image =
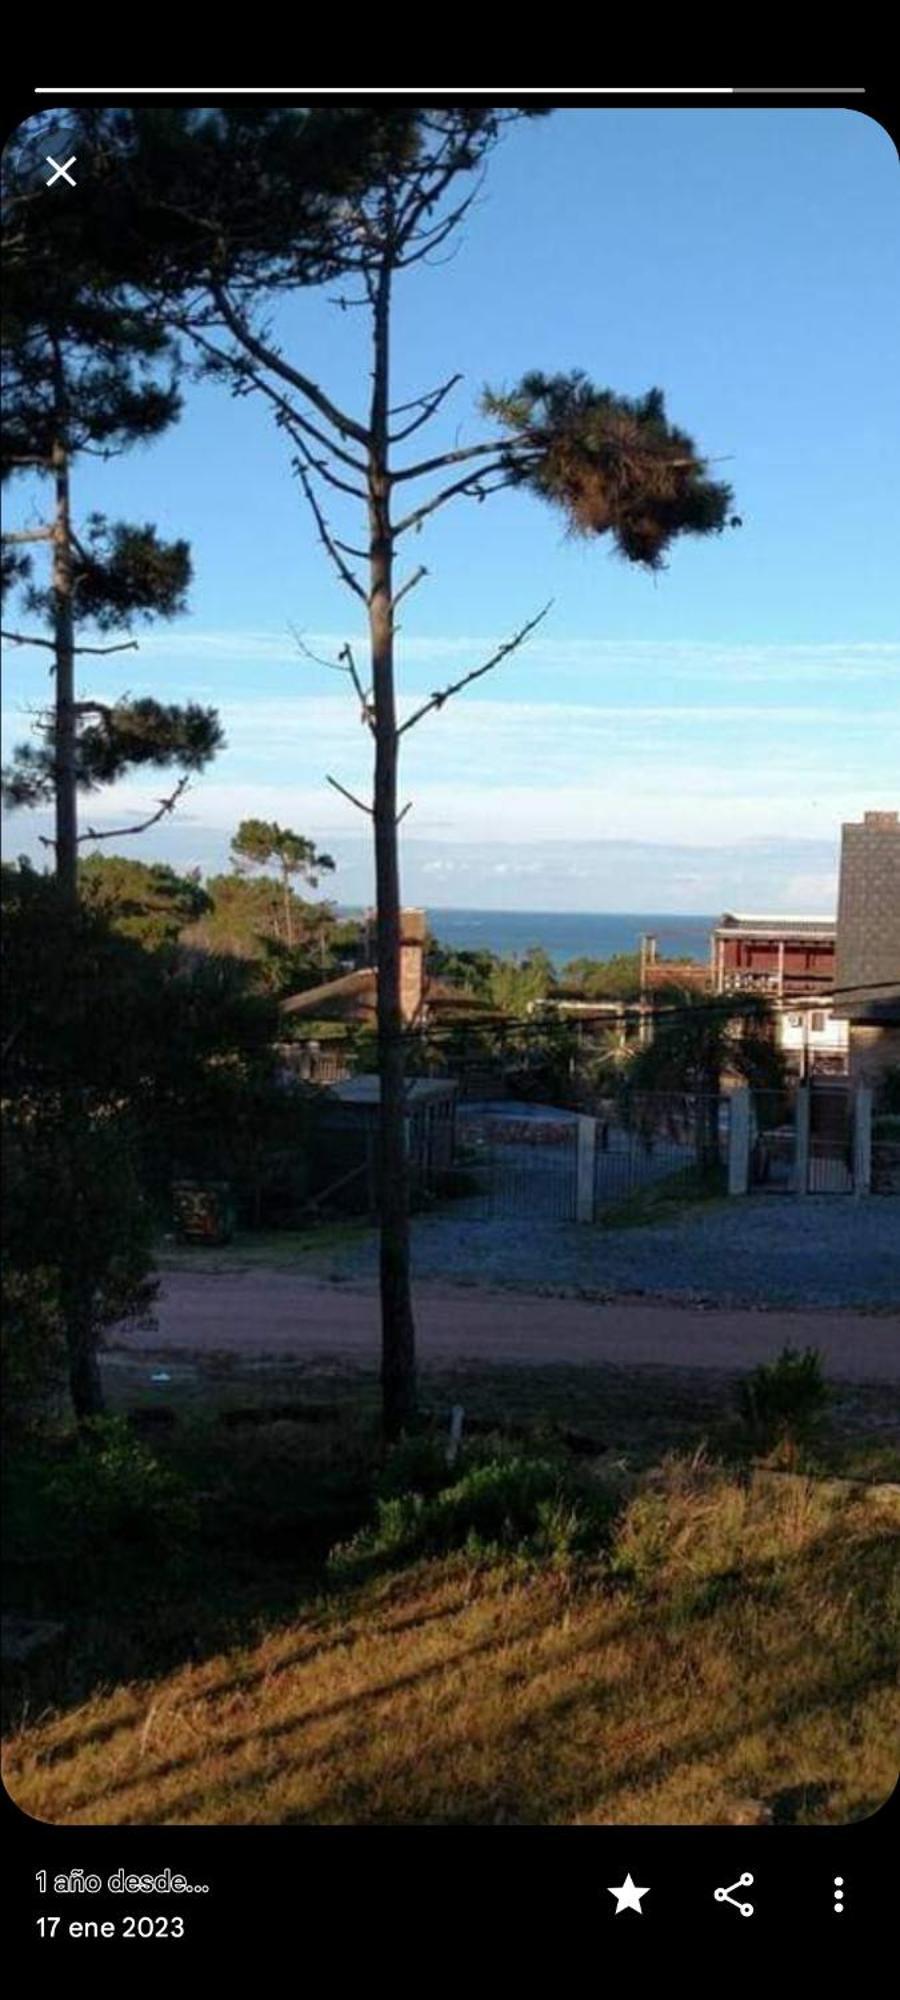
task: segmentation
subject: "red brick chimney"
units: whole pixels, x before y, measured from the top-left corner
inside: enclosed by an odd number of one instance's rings
[[[401,1013],[405,1025],[421,1022],[424,991],[424,956],[426,933],[426,913],[420,909],[402,910],[400,915],[401,935],[400,971]]]

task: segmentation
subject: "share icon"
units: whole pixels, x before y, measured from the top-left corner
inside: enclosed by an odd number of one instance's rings
[[[737,1881],[726,1887],[717,1887],[714,1893],[714,1899],[720,1903],[729,1903],[738,1910],[743,1917],[751,1917],[754,1912],[754,1905],[748,1901],[737,1901],[731,1891],[752,1886],[754,1878],[752,1873],[746,1872],[741,1874]]]

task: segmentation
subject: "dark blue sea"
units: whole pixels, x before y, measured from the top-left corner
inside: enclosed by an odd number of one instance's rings
[[[687,957],[708,961],[710,933],[718,918],[696,915],[629,913],[582,913],[429,909],[427,913],[429,928],[440,943],[451,949],[487,949],[504,956],[519,955],[539,944],[558,967],[579,956],[602,959],[638,951],[643,932],[656,935],[658,954],[666,958]]]

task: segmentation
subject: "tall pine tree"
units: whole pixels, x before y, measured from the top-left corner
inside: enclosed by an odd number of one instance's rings
[[[78,841],[101,834],[78,835],[78,797],[145,765],[179,773],[172,792],[138,825],[115,833],[141,830],[168,812],[224,740],[216,713],[193,702],[181,707],[127,694],[111,702],[81,698],[76,686],[77,658],[135,649],[133,638],[114,638],[138,619],[171,618],[184,609],[192,569],[187,542],[163,540],[154,526],[91,515],[83,523],[77,519],[73,494],[78,465],[85,457],[108,458],[160,436],[180,414],[172,342],[109,268],[105,236],[94,228],[89,204],[63,204],[36,173],[34,133],[29,125],[27,139],[7,149],[3,195],[3,379],[2,476],[37,479],[46,498],[41,524],[3,535],[3,589],[25,612],[3,632],[8,642],[50,653],[54,685],[53,704],[38,716],[37,740],[18,746],[2,781],[7,806],[55,805],[55,871],[65,896],[76,899]],[[47,557],[46,569],[36,565],[38,549]],[[111,643],[87,643],[109,634]]]
[[[399,720],[397,698],[398,608],[428,573],[422,562],[398,576],[398,558],[445,507],[517,486],[551,501],[572,532],[608,538],[626,561],[657,569],[679,535],[718,533],[729,519],[730,490],[712,478],[699,447],[667,418],[661,391],[630,400],[574,371],[559,375],[528,374],[516,389],[482,398],[483,435],[463,446],[446,428],[448,402],[460,376],[425,387],[398,388],[394,356],[397,282],[402,274],[446,255],[479,190],[490,152],[519,111],[440,104],[423,109],[155,111],[122,114],[110,123],[110,147],[119,149],[117,243],[146,272],[148,244],[157,246],[156,307],[234,395],[259,397],[283,435],[319,541],[366,623],[367,664],[359,663],[350,642],[328,664],[342,670],[374,745],[371,796],[356,798],[336,778],[329,781],[371,819],[376,880],[380,1129],[382,1373],[386,1430],[395,1435],[415,1414],[415,1327],[411,1300],[404,1032],[400,985],[400,894],[398,765],[405,733],[519,648],[550,607],[529,618],[489,656]],[[338,310],[350,311],[363,336],[358,395],[350,399],[309,373],[294,317],[281,314],[282,299],[321,282]],[[410,439],[435,424],[437,446],[413,457]]]

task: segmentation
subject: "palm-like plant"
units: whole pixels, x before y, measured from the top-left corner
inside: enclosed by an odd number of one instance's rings
[[[717,1163],[719,1155],[718,1107],[725,1080],[734,1077],[755,1092],[783,1090],[786,1083],[786,1064],[781,1050],[776,1046],[773,1008],[765,996],[748,992],[713,995],[675,986],[659,990],[651,1040],[633,1054],[623,1078],[622,1091],[626,1113],[632,1122],[646,1127],[648,1115],[644,1099],[669,1100],[669,1111],[674,1114],[685,1099],[693,1100],[688,1119],[693,1132],[698,1169],[705,1171]]]

